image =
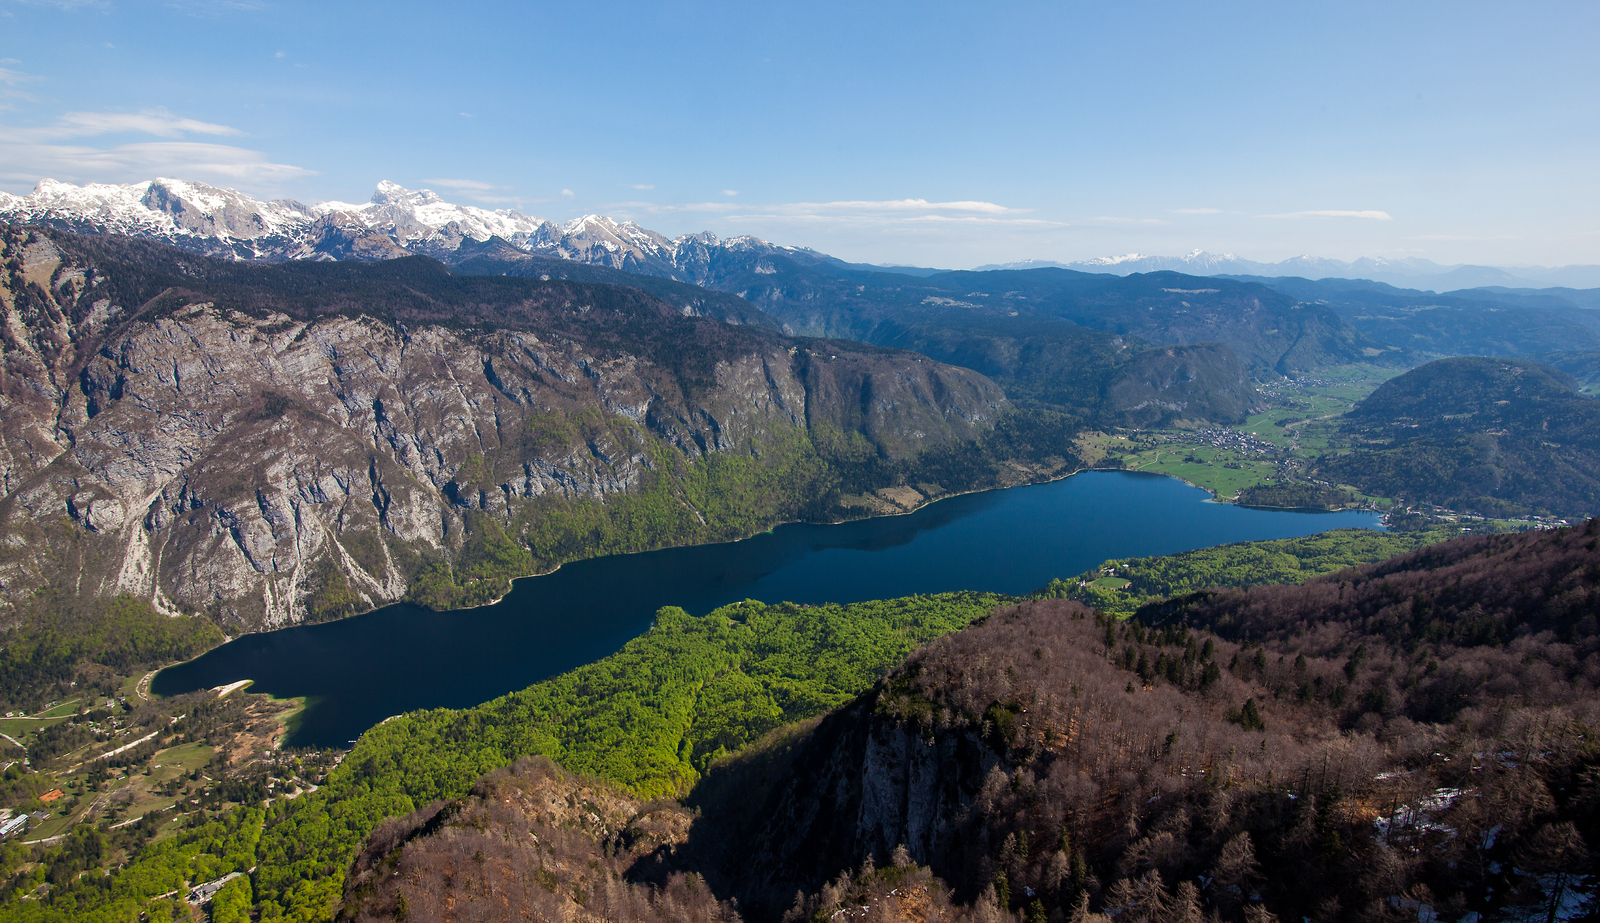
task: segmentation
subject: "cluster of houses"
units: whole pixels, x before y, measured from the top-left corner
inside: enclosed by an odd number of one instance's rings
[[[1204,445],[1250,455],[1269,456],[1279,454],[1279,447],[1246,433],[1230,429],[1208,428],[1187,432],[1182,432],[1166,435],[1165,440],[1169,442]]]

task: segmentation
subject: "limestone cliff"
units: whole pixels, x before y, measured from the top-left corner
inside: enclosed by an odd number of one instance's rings
[[[575,282],[457,277],[421,256],[374,264],[251,265],[214,260],[143,242],[13,227],[0,233],[0,340],[0,600],[11,606],[41,587],[73,594],[133,593],[168,611],[209,611],[234,628],[280,627],[306,618],[306,601],[335,587],[347,612],[400,599],[422,568],[453,565],[476,523],[511,540],[539,522],[543,501],[608,500],[721,457],[770,461],[820,430],[849,437],[883,458],[914,457],[924,446],[969,439],[990,430],[1007,401],[988,378],[907,352],[785,336],[695,316],[637,290]],[[692,497],[674,500],[704,521]]]

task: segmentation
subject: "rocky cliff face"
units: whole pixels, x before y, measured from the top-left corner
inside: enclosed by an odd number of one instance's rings
[[[913,455],[923,446],[972,437],[990,428],[1006,402],[998,387],[981,376],[904,352],[786,337],[695,316],[635,290],[562,281],[463,279],[417,257],[379,264],[266,266],[219,262],[150,244],[8,228],[0,237],[0,337],[0,583],[10,604],[44,586],[75,594],[133,593],[168,611],[211,611],[238,629],[285,625],[305,618],[305,600],[335,582],[359,609],[399,599],[421,566],[452,559],[476,515],[515,531],[537,518],[539,498],[606,500],[713,456],[748,456],[817,427],[859,434],[886,457]]]

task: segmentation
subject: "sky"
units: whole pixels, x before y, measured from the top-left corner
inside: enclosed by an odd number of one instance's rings
[[[135,182],[163,176],[208,182],[263,197],[365,202],[380,179],[436,191],[452,201],[564,220],[595,212],[667,233],[750,234],[859,261],[958,268],[1027,259],[1066,261],[1133,252],[1173,256],[1200,249],[1270,262],[1296,255],[1403,258],[1506,266],[1600,264],[1600,3],[1580,2],[1109,3],[802,3],[290,2],[286,0],[0,0],[0,189],[22,195],[44,176],[67,182]]]

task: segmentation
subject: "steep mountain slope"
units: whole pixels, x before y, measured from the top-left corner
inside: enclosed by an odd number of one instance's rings
[[[971,454],[1009,406],[999,388],[982,376],[905,352],[830,341],[805,341],[691,315],[637,290],[574,282],[456,276],[421,256],[380,263],[256,265],[202,258],[153,243],[8,228],[1,239],[4,350],[0,358],[0,525],[6,536],[0,567],[6,602],[15,605],[43,586],[73,595],[131,592],[166,610],[206,611],[241,629],[330,617],[411,595],[437,606],[493,598],[508,577],[596,551],[599,537],[610,551],[737,537],[789,518],[835,516],[844,473],[872,490],[933,446]]]
[[[1341,429],[1355,441],[1356,451],[1321,457],[1316,464],[1328,477],[1382,495],[1497,515],[1538,513],[1585,517],[1600,509],[1600,402],[1580,395],[1571,376],[1537,364],[1515,360],[1463,357],[1435,361],[1386,382],[1347,415]]]

